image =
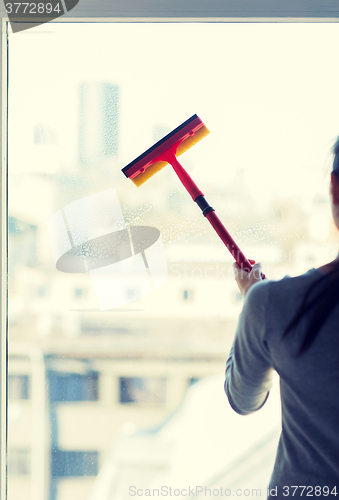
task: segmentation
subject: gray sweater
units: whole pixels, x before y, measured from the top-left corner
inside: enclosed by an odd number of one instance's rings
[[[313,269],[302,275],[294,278],[286,277],[279,281],[263,281],[253,285],[247,294],[237,328],[235,339],[226,366],[225,390],[232,408],[238,413],[244,415],[250,414],[263,406],[268,397],[274,369],[279,374],[282,410],[282,430],[269,489],[274,489],[271,497],[284,499],[290,497],[311,496],[335,500],[337,494],[339,499],[339,306],[329,317],[311,346],[305,353],[298,356],[297,352],[304,335],[307,324],[307,317],[301,320],[296,330],[292,332],[283,340],[281,338],[285,328],[295,314],[308,287],[323,274],[320,270]],[[291,486],[298,486],[297,490]]]

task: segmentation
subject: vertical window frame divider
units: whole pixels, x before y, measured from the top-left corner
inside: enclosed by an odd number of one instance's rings
[[[1,280],[0,307],[0,387],[0,498],[7,499],[7,357],[7,305],[8,301],[7,292],[7,185],[7,176],[8,114],[8,20],[0,16],[0,132],[1,136],[0,141],[0,162],[1,160],[0,195],[1,212],[0,221],[1,238],[0,251],[0,276]]]

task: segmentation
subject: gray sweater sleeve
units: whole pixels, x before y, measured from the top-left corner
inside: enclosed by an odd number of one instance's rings
[[[225,391],[231,406],[238,414],[247,415],[261,408],[267,400],[272,383],[273,370],[268,347],[265,339],[266,333],[266,320],[269,282],[265,280],[252,286],[246,296],[242,311],[240,315],[233,345],[226,364]]]

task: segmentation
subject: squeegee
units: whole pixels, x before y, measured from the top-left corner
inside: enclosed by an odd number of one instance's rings
[[[214,208],[212,208],[206,200],[202,192],[176,158],[183,153],[207,135],[209,131],[199,117],[195,114],[171,132],[165,136],[146,151],[125,167],[122,170],[126,177],[130,178],[138,187],[146,181],[157,172],[168,164],[171,165],[182,183],[194,201],[202,211],[202,213],[212,226],[241,268],[248,272],[252,269],[252,265],[240,249],[216,214]]]

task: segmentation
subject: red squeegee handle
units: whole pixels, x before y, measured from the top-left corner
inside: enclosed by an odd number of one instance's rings
[[[204,196],[195,183],[178,161],[174,151],[168,151],[166,155],[163,155],[163,159],[170,163],[177,174],[182,183],[193,199],[201,209],[204,215],[226,246],[239,266],[246,271],[250,273],[252,266],[223,224],[216,214],[213,208],[209,205]],[[265,276],[262,272],[262,277],[264,280]]]
[[[232,237],[218,217],[211,206],[211,210],[207,212],[205,216],[215,230],[230,252],[239,266],[246,271],[250,273],[252,266]],[[266,277],[262,272],[261,275],[262,279],[265,279]],[[202,197],[208,206],[208,204],[203,196]],[[196,199],[198,205],[200,200]]]
[[[246,271],[250,273],[252,266],[232,237],[223,224],[213,209],[205,215],[205,216],[221,239],[224,243],[232,255],[239,266]]]

